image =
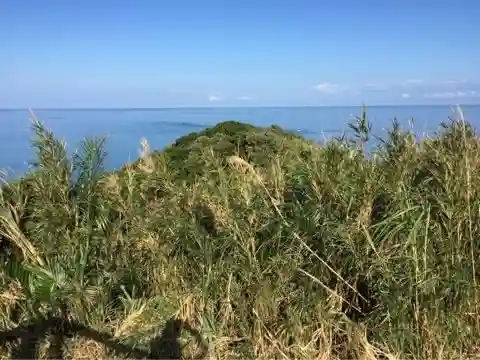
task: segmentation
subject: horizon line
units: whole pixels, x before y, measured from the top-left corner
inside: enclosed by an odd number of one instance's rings
[[[14,108],[0,107],[0,111],[19,111],[38,110],[42,111],[51,110],[113,110],[165,110],[190,109],[211,109],[234,108],[246,109],[257,108],[339,108],[344,108],[349,107],[356,108],[360,108],[364,105],[360,104],[361,105],[254,105],[250,106],[240,105],[219,105],[211,106],[207,105],[187,106],[175,106],[153,107],[16,107]],[[463,107],[480,106],[480,104],[455,104],[389,104],[365,105],[366,108],[379,107],[452,107],[459,106]]]

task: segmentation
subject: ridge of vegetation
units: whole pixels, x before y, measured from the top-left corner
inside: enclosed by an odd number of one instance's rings
[[[465,359],[478,351],[480,335],[479,313],[480,201],[480,141],[473,128],[461,115],[442,124],[435,136],[419,140],[395,121],[389,133],[368,155],[364,150],[373,137],[366,110],[350,124],[354,136],[335,139],[320,145],[274,126],[265,128],[229,121],[183,137],[165,150],[151,152],[143,140],[140,159],[114,172],[104,170],[105,142],[102,138],[84,139],[75,155],[69,157],[65,145],[33,117],[37,157],[33,170],[18,181],[6,183],[0,193],[0,358],[20,358],[20,347],[38,342],[38,358],[106,359],[123,357],[129,351],[137,356],[178,357],[181,344],[183,358],[236,359]],[[33,322],[55,324],[45,338],[16,342],[17,328]],[[154,345],[162,327],[180,339]],[[62,344],[53,338],[60,333],[66,336]],[[164,349],[173,344],[177,350],[167,353]]]

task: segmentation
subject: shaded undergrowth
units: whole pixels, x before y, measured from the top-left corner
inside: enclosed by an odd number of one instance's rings
[[[43,349],[43,357],[51,359],[63,359],[65,355],[64,347],[66,343],[66,338],[77,336],[88,339],[93,340],[104,348],[105,354],[111,357],[120,356],[133,357],[139,359],[182,359],[181,346],[178,339],[183,329],[189,330],[204,349],[197,359],[203,359],[208,349],[206,345],[202,343],[201,335],[181,320],[175,319],[169,319],[160,335],[151,340],[148,349],[139,349],[120,343],[110,334],[99,332],[75,321],[52,316],[40,319],[31,324],[22,326],[6,331],[0,331],[0,343],[11,345],[11,359],[33,359],[38,357],[38,345],[48,337],[49,341],[48,346]]]

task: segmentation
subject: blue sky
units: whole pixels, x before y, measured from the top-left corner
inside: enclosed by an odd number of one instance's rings
[[[245,0],[241,1],[197,0],[95,0],[70,1],[50,0],[1,0],[0,5],[0,108],[34,107],[115,107],[323,105],[429,104],[480,103],[480,0],[333,0]]]

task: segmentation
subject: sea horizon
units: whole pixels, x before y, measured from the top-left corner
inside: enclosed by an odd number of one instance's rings
[[[46,111],[53,111],[57,110],[68,111],[89,111],[93,110],[97,111],[108,110],[133,110],[137,111],[144,110],[164,110],[187,109],[225,109],[244,109],[257,108],[261,109],[280,108],[363,108],[362,104],[357,105],[248,105],[196,105],[174,106],[142,107],[40,107],[4,108],[0,107],[0,111],[27,111],[31,110]],[[465,104],[460,103],[444,104],[381,104],[371,105],[365,104],[365,108],[404,108],[427,107],[476,107],[480,106],[480,101],[479,103]]]

